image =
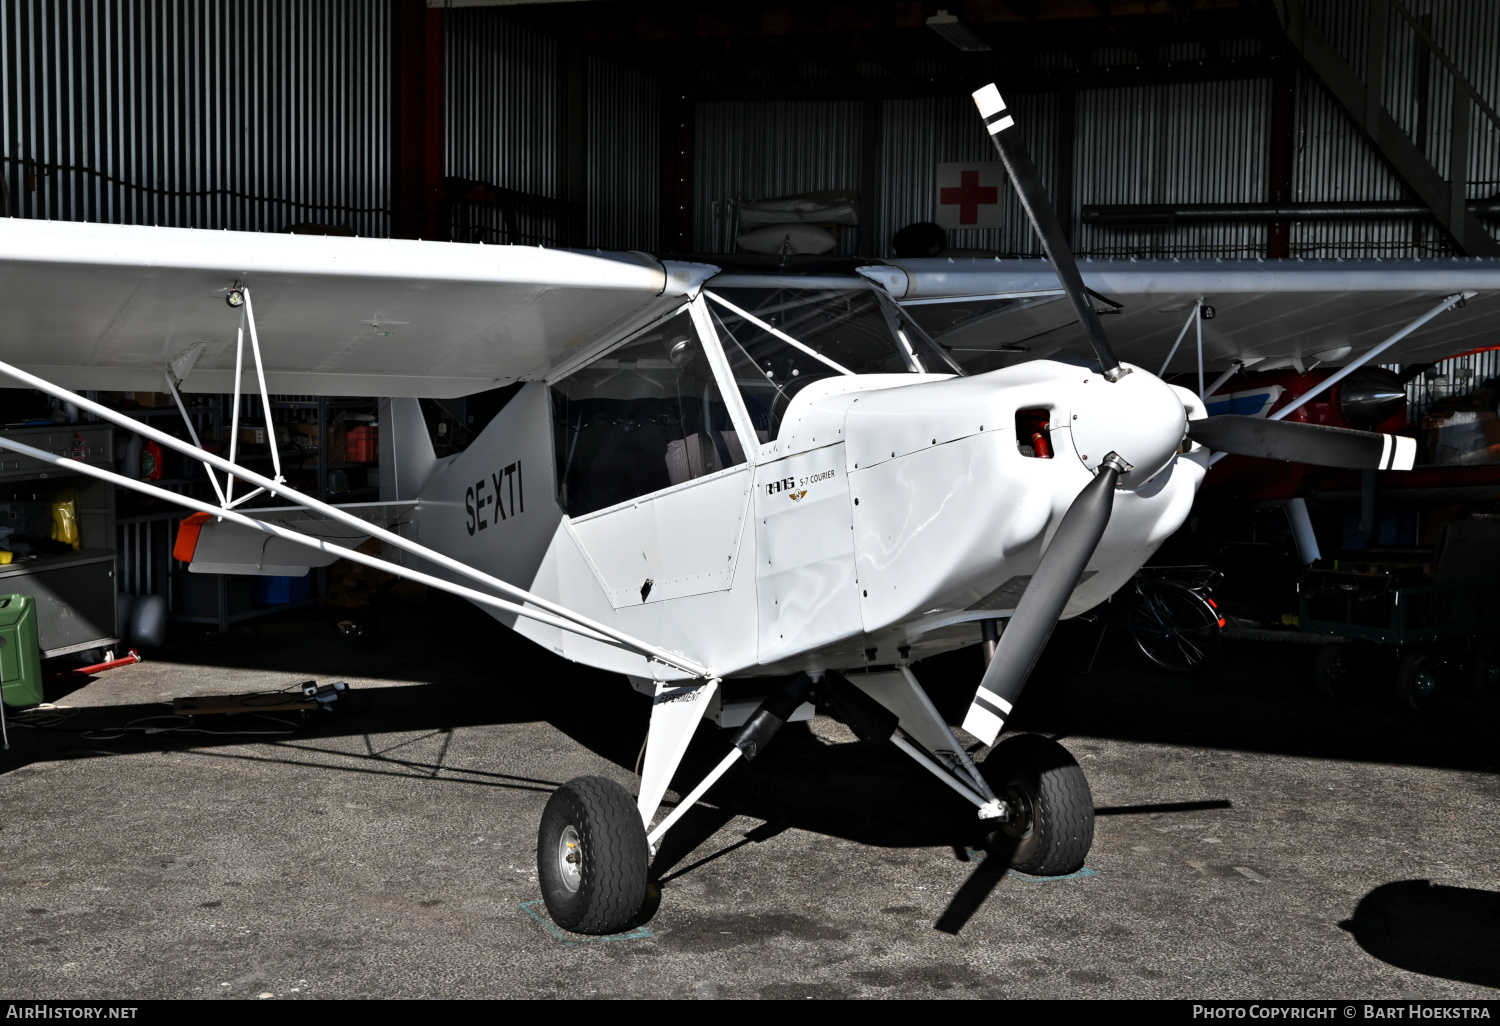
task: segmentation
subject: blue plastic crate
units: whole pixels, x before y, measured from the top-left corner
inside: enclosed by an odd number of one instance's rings
[[[289,604],[307,601],[311,596],[311,585],[312,575],[308,574],[300,577],[286,576],[256,576],[254,586],[254,603],[261,605]]]

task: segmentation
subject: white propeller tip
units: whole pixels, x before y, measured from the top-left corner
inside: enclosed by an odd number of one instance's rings
[[[981,741],[987,746],[993,746],[1005,722],[988,711],[975,704],[970,707],[962,725],[963,729]]]
[[[1416,455],[1416,440],[1410,437],[1402,436],[1388,436],[1394,443],[1387,455],[1387,469],[1407,471],[1414,467]]]
[[[1007,106],[1001,97],[995,84],[991,83],[975,91],[972,95],[981,116],[986,119],[1005,110]]]

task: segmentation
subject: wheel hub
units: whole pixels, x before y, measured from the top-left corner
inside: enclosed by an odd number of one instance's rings
[[[1424,699],[1429,698],[1435,693],[1437,686],[1435,678],[1432,672],[1427,670],[1421,670],[1415,676],[1413,683],[1413,692],[1419,698]]]
[[[564,887],[571,893],[577,891],[581,884],[582,851],[580,838],[576,828],[569,824],[560,834],[556,851],[558,875]]]
[[[1010,816],[1003,823],[1001,828],[1006,835],[1015,840],[1023,840],[1031,834],[1034,826],[1032,797],[1017,783],[1012,783],[1005,790],[1004,798],[1011,811]]]

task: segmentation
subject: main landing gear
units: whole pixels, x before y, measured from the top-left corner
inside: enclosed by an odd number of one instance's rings
[[[557,926],[579,933],[608,934],[629,928],[646,902],[650,861],[662,837],[726,771],[742,760],[751,761],[809,697],[815,681],[808,674],[796,674],[764,702],[735,735],[727,755],[657,826],[649,827],[693,733],[719,683],[657,684],[638,800],[619,784],[599,776],[578,777],[556,790],[543,812],[537,847],[538,875],[547,908]],[[834,673],[818,674],[817,691],[862,741],[889,741],[977,808],[990,854],[1015,870],[1036,875],[1065,875],[1081,868],[1091,846],[1094,831],[1092,794],[1081,769],[1065,747],[1041,735],[1014,735],[999,743],[977,767],[905,666],[894,672],[860,674],[847,679]]]
[[[988,833],[984,846],[992,857],[1005,859],[1010,868],[1037,876],[1065,875],[1081,869],[1091,847],[1094,830],[1094,812],[1091,792],[1083,771],[1064,746],[1039,734],[1020,734],[1002,740],[985,759],[980,771],[1012,814]]]
[[[619,932],[639,912],[646,894],[650,852],[643,824],[632,797],[620,784],[600,776],[587,776],[573,779],[556,790],[544,809],[538,836],[538,876],[547,908],[556,925],[574,932],[592,934]]]

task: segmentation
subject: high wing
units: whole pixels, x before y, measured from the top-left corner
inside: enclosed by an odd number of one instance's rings
[[[197,343],[204,345],[182,386],[197,392],[233,392],[237,313],[224,303],[230,289],[241,282],[251,289],[269,389],[282,393],[443,397],[469,394],[516,380],[534,379],[670,311],[717,269],[703,264],[664,263],[644,254],[39,221],[6,218],[0,229],[0,354],[23,369],[73,389],[162,390],[165,367]]]
[[[1099,301],[1117,356],[1155,372],[1161,369],[1198,301],[1214,308],[1215,317],[1202,323],[1205,364],[1222,367],[1238,359],[1263,370],[1293,365],[1342,364],[1370,349],[1456,293],[1478,293],[1463,305],[1447,311],[1382,353],[1380,362],[1425,362],[1493,343],[1494,295],[1500,291],[1500,261],[1486,259],[1302,261],[1181,260],[1080,260],[1085,286],[1121,307],[1110,314],[1108,302]],[[1044,260],[900,259],[877,270],[899,301],[932,336],[960,353],[1002,352],[994,366],[1044,357],[1089,357],[1090,349],[1052,269]],[[1197,366],[1196,337],[1190,331],[1165,371],[1186,372]]]

